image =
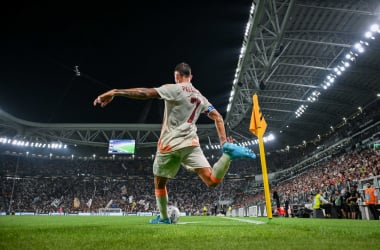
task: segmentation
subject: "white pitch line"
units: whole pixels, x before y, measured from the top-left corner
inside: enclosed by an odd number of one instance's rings
[[[191,224],[202,223],[204,222],[196,221],[194,222],[178,222],[174,224]]]
[[[220,217],[223,218],[233,220],[244,222],[248,223],[259,224],[266,224],[266,222],[259,221],[253,220],[241,219],[237,218],[225,217]]]

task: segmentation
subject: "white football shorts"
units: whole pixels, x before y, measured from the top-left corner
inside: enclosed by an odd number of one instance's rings
[[[155,176],[158,176],[170,178],[174,178],[179,170],[182,163],[186,169],[191,171],[192,169],[210,167],[210,165],[208,161],[204,155],[202,149],[198,146],[190,146],[192,147],[187,147],[171,152],[167,153],[163,153],[157,152],[155,158],[153,165],[153,172]]]

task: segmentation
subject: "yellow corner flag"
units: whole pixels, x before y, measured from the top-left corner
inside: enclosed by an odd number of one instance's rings
[[[264,147],[263,140],[263,136],[267,127],[267,124],[262,114],[259,106],[257,94],[253,94],[253,106],[249,130],[258,137],[260,153],[260,158],[262,170],[264,189],[266,203],[267,215],[270,221],[272,218],[272,209],[270,197],[268,177],[267,173],[266,162]]]
[[[263,135],[264,134],[267,127],[267,124],[262,114],[258,103],[258,99],[257,94],[254,94],[253,97],[253,107],[250,124],[250,128],[249,128],[252,133],[258,137]]]

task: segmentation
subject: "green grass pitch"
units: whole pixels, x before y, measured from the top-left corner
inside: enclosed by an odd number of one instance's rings
[[[151,217],[129,216],[122,217],[116,216],[0,216],[0,249],[119,249],[257,249],[379,249],[380,243],[380,221],[324,219],[277,218],[271,220],[264,218],[238,217],[214,217],[210,216],[186,217],[180,217],[179,224],[167,225],[152,225],[147,223]]]

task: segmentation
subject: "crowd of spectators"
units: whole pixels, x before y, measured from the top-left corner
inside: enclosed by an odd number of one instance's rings
[[[276,190],[280,198],[281,205],[285,203],[285,200],[289,200],[293,204],[300,204],[311,203],[311,196],[316,190],[321,189],[325,198],[331,201],[336,190],[340,193],[344,189],[350,191],[353,187],[358,185],[359,180],[365,179],[380,175],[380,150],[368,149],[362,150],[355,150],[331,158],[314,166],[310,169],[292,177],[293,178],[272,185],[271,189]],[[256,204],[261,204],[265,201],[263,192],[259,192],[253,195],[248,193],[235,200],[235,205],[238,207]]]
[[[73,159],[61,159],[8,155],[0,155],[0,211],[34,211],[47,213],[61,209],[65,212],[94,212],[109,205],[119,208],[126,212],[149,211],[156,211],[152,170],[153,158],[143,158],[123,160]],[[380,130],[378,122],[379,111],[375,109],[368,113],[358,114],[356,119],[336,130],[336,132],[319,144],[308,145],[286,152],[274,152],[267,156],[268,173],[279,172],[271,181],[269,189],[277,191],[281,203],[302,204],[311,202],[311,194],[315,191],[321,189],[325,198],[332,201],[335,191],[350,190],[362,179],[380,175],[380,151],[361,146],[362,140],[373,140]],[[218,187],[213,189],[207,188],[195,174],[181,169],[176,179],[170,180],[168,184],[169,200],[178,206],[180,210],[189,214],[202,214],[204,206],[213,207],[217,204],[230,205],[239,207],[265,203],[262,181],[255,180],[255,176],[261,174],[260,161],[234,160],[225,179]],[[337,149],[331,146],[341,141]],[[74,208],[74,198],[80,201]],[[211,166],[217,159],[210,159]]]
[[[153,183],[151,175],[132,176],[120,177],[85,175],[62,176],[52,175],[48,177],[24,177],[16,178],[1,176],[1,191],[3,196],[2,211],[6,210],[10,203],[13,211],[31,211],[48,212],[57,211],[60,206],[65,211],[73,211],[96,212],[98,208],[104,208],[112,199],[112,206],[120,208],[124,211],[130,212],[145,211],[152,211],[156,210]],[[271,190],[276,190],[283,205],[287,199],[292,204],[302,204],[311,202],[310,194],[317,189],[322,189],[325,199],[332,199],[336,190],[340,192],[344,189],[351,190],[352,186],[357,185],[359,180],[374,176],[380,175],[380,150],[365,149],[360,151],[356,150],[333,157],[300,174],[294,176],[290,179],[275,184],[271,182]],[[264,193],[261,188],[262,184],[248,178],[232,178],[235,176],[228,176],[221,185],[213,189],[206,187],[193,172],[185,177],[180,173],[177,179],[170,180],[168,184],[169,200],[173,202],[184,212],[191,214],[200,214],[204,206],[211,207],[220,202],[231,203],[236,207],[261,204],[265,202]],[[74,198],[78,198],[81,203],[78,207],[74,208]],[[66,161],[58,161],[54,163],[66,165]],[[252,187],[259,187],[256,192],[252,192]],[[92,205],[88,205],[89,199],[92,199]],[[54,203],[55,199],[60,201]]]
[[[13,212],[26,211],[31,212],[36,211],[43,213],[56,212],[61,206],[64,212],[97,212],[99,208],[105,208],[112,199],[111,207],[120,208],[125,212],[152,211],[156,210],[154,192],[153,179],[147,176],[139,177],[133,177],[126,179],[117,179],[109,177],[78,176],[70,177],[54,177],[46,178],[36,177],[14,178],[1,176],[1,181],[2,185],[1,190],[3,196],[2,211],[6,210],[12,201],[11,207]],[[204,206],[210,207],[219,201],[223,200],[227,200],[231,201],[237,193],[242,192],[241,188],[247,185],[245,179],[234,180],[230,179],[214,189],[210,189],[201,182],[198,177],[194,174],[192,179],[176,179],[170,180],[168,184],[169,196],[169,200],[173,202],[178,206],[180,210],[189,214],[196,214],[201,213]],[[74,201],[75,197],[79,200],[78,208],[74,208]],[[91,205],[88,204],[91,198]]]

